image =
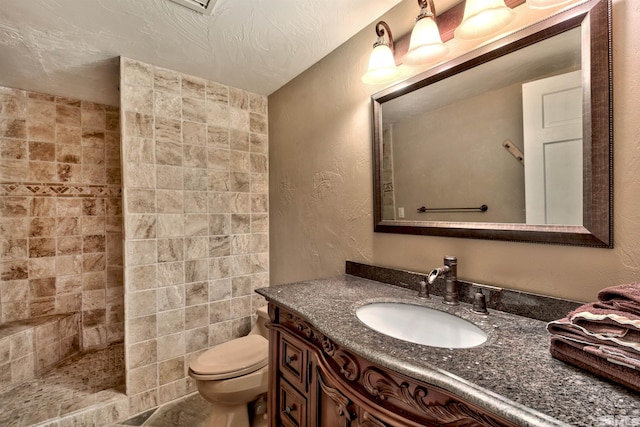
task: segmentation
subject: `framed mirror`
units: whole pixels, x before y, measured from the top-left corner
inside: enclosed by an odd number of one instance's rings
[[[612,167],[611,0],[590,0],[436,67],[373,95],[374,231],[379,232],[459,237],[612,248]]]

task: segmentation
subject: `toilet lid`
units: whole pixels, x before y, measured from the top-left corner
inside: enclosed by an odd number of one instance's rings
[[[268,340],[260,335],[248,335],[213,347],[200,355],[190,364],[190,368],[194,373],[203,375],[214,376],[218,379],[230,378],[246,374],[257,370],[267,365],[268,361]]]

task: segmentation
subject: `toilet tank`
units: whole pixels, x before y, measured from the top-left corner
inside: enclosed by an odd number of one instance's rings
[[[267,339],[269,338],[269,334],[268,330],[265,325],[269,321],[268,310],[268,304],[257,309],[256,312],[257,318],[255,324],[249,334],[258,334],[262,336]]]

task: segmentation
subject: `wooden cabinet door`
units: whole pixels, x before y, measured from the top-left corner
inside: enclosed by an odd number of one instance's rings
[[[311,424],[308,417],[309,399],[308,401],[309,373],[310,367],[308,363],[309,353],[309,346],[301,340],[287,333],[273,330],[270,333],[270,382],[269,391],[270,395],[269,412],[270,421],[269,425],[275,427],[306,427]]]
[[[299,391],[292,386],[284,379],[280,379],[278,389],[277,401],[278,412],[277,416],[278,424],[287,427],[306,427],[308,422],[307,415],[307,400]]]
[[[355,418],[355,408],[352,402],[336,387],[331,382],[328,375],[321,369],[319,365],[314,364],[314,374],[312,380],[312,388],[314,396],[312,396],[312,405],[315,406],[312,410],[313,416],[316,422],[314,425],[318,427],[347,427],[356,426],[356,423],[352,424]]]
[[[286,379],[300,391],[306,393],[309,381],[307,372],[308,366],[308,346],[303,342],[295,338],[285,334],[281,334],[279,345],[279,349],[278,370]]]

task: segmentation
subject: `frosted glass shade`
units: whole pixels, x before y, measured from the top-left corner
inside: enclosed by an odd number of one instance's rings
[[[565,4],[570,2],[573,0],[527,0],[527,6],[533,9],[543,9],[557,6]]]
[[[454,31],[454,37],[467,40],[486,37],[497,32],[508,24],[515,16],[515,12],[506,6],[503,0],[466,0],[464,15],[462,22]]]
[[[386,44],[381,44],[374,47],[369,60],[369,64],[367,72],[363,75],[362,80],[365,84],[377,84],[389,82],[399,75],[399,71],[395,64],[395,60],[391,49]]]
[[[415,25],[411,34],[409,49],[402,62],[407,65],[419,65],[434,62],[441,58],[448,53],[449,49],[442,41],[440,35],[437,25],[432,18],[427,17],[418,20]]]

